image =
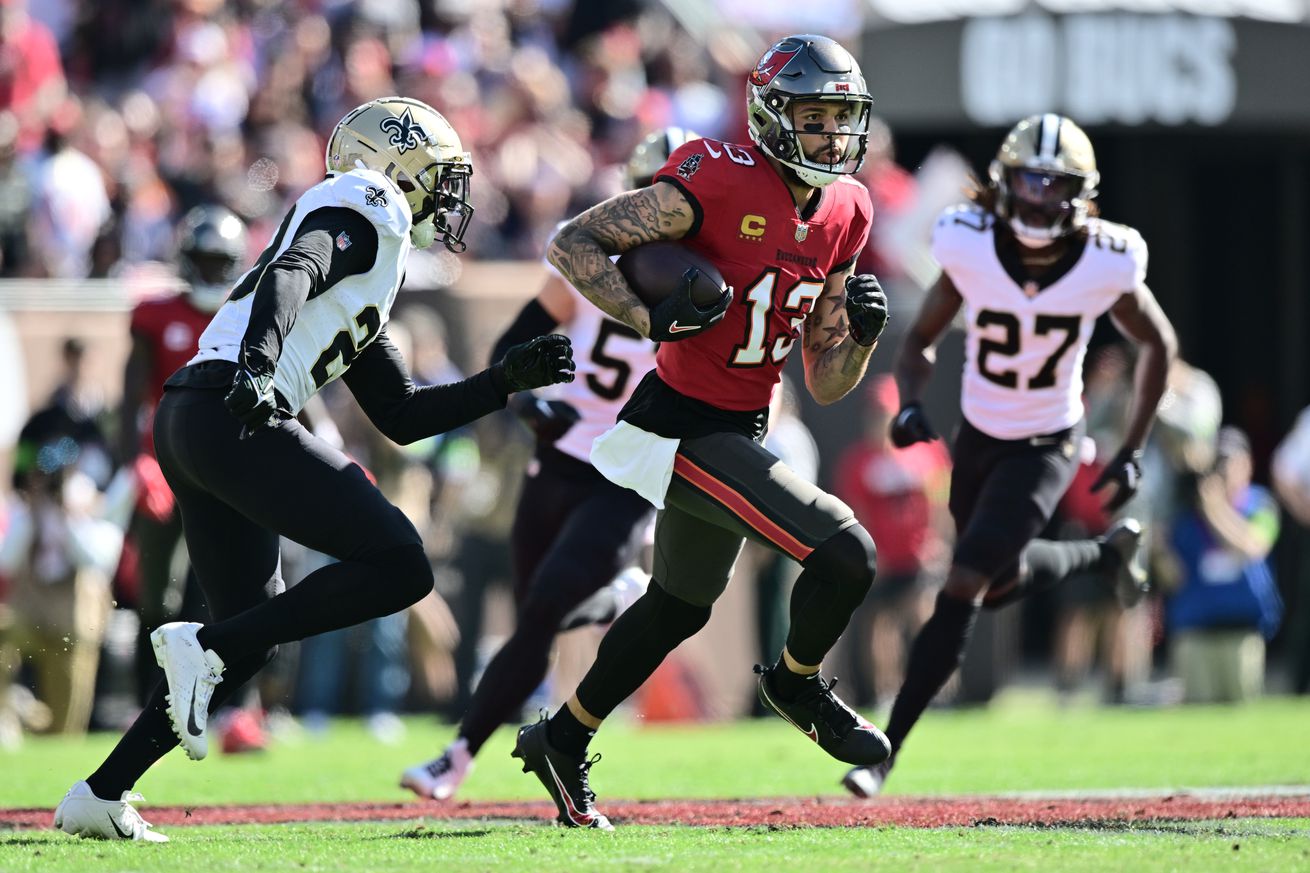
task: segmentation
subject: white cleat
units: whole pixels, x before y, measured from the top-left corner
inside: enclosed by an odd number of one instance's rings
[[[142,818],[130,802],[144,800],[140,794],[124,792],[120,800],[104,800],[96,797],[85,781],[79,781],[72,786],[56,809],[53,822],[54,827],[68,834],[88,838],[134,840],[160,843],[168,841],[168,837],[151,829],[151,825]]]
[[[164,669],[168,690],[168,713],[173,730],[188,757],[197,761],[206,757],[208,749],[206,729],[210,702],[214,689],[222,680],[224,664],[217,654],[200,646],[196,634],[203,625],[193,622],[171,622],[161,626],[151,634],[151,640],[158,664]]]
[[[473,768],[473,758],[468,749],[467,739],[459,738],[448,747],[439,758],[410,768],[402,774],[400,785],[425,799],[448,800],[453,796]]]

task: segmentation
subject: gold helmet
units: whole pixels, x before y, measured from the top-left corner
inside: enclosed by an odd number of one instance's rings
[[[647,187],[652,183],[654,175],[664,166],[671,154],[683,145],[693,140],[700,139],[700,135],[680,127],[671,126],[659,129],[649,134],[634,148],[626,167],[626,172],[628,187],[634,189]]]
[[[1086,222],[1090,202],[1096,195],[1099,176],[1091,143],[1085,132],[1067,117],[1049,113],[1031,116],[1019,122],[1007,135],[989,169],[989,176],[998,193],[996,210],[1020,239],[1040,243],[1050,241],[1080,229]]]
[[[334,129],[326,149],[325,162],[328,173],[345,173],[362,166],[385,175],[404,194],[412,216],[411,238],[415,246],[423,249],[439,238],[450,252],[463,252],[466,246],[462,238],[474,211],[468,200],[472,163],[470,155],[463,150],[458,134],[445,118],[432,107],[415,99],[393,96],[369,101],[346,114]]]

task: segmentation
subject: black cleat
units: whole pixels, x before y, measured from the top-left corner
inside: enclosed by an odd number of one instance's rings
[[[862,798],[872,798],[881,793],[894,763],[895,757],[889,757],[886,761],[874,766],[855,767],[849,770],[842,779],[842,785],[854,796]]]
[[[889,741],[879,729],[859,715],[832,692],[837,680],[829,682],[816,675],[811,686],[793,701],[784,701],[776,695],[771,682],[772,669],[756,664],[755,671],[759,674],[758,693],[761,702],[806,735],[835,759],[857,766],[875,765],[887,760],[891,753]]]
[[[1112,587],[1120,605],[1126,609],[1131,608],[1139,603],[1150,590],[1146,572],[1141,566],[1138,555],[1143,533],[1139,522],[1131,518],[1124,518],[1112,525],[1100,540],[1106,556]]]
[[[544,717],[537,723],[521,727],[518,732],[515,748],[511,754],[523,762],[523,772],[533,772],[545,787],[556,804],[558,812],[556,821],[563,826],[600,829],[610,832],[614,829],[606,816],[598,812],[594,807],[595,795],[589,787],[589,769],[601,758],[598,754],[589,759],[575,759],[553,748],[547,738],[547,721]]]

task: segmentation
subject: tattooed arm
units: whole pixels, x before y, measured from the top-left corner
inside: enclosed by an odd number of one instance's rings
[[[648,187],[618,195],[586,211],[566,224],[551,241],[547,258],[588,300],[612,317],[632,327],[645,337],[650,335],[649,310],[635,295],[610,257],[649,242],[680,239],[695,226],[695,212],[686,197],[674,186],[665,182],[657,182]]]
[[[855,272],[853,265],[846,270],[828,276],[821,293],[804,323],[803,352],[806,385],[815,400],[824,405],[836,402],[852,390],[862,378],[870,355],[877,343],[861,347],[851,336],[845,308],[845,281]]]

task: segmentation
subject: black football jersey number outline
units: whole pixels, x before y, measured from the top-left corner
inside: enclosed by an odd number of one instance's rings
[[[321,390],[333,378],[330,369],[332,364],[339,356],[342,364],[341,373],[348,369],[360,352],[371,343],[381,329],[381,318],[379,308],[373,304],[368,304],[356,314],[354,321],[364,332],[364,338],[357,342],[353,331],[346,327],[337,332],[326,348],[322,351],[309,371],[317,390]]]
[[[977,366],[979,373],[990,382],[1004,388],[1015,389],[1019,388],[1019,373],[1014,370],[995,370],[988,367],[988,356],[995,355],[1010,357],[1017,355],[1021,349],[1022,328],[1018,317],[1013,313],[984,309],[979,311],[975,323],[978,328],[1000,326],[1004,332],[1002,337],[980,336],[978,345]],[[1028,379],[1025,389],[1036,390],[1055,387],[1059,363],[1080,337],[1082,315],[1061,315],[1037,314],[1034,324],[1034,335],[1043,336],[1056,331],[1065,333],[1065,337],[1036,374]]]

